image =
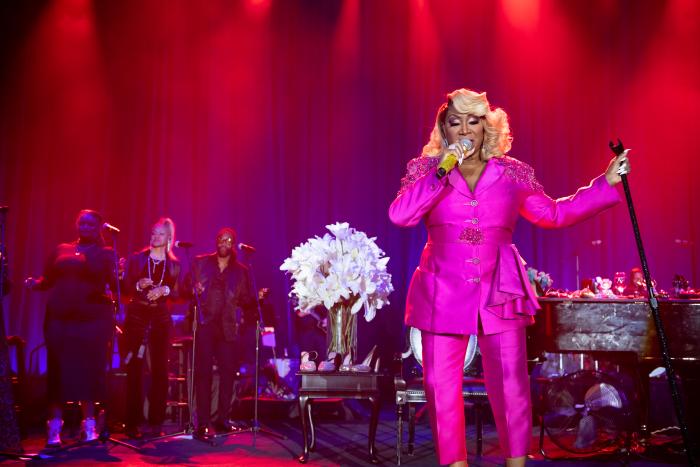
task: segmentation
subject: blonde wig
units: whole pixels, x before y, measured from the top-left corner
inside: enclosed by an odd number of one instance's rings
[[[511,148],[512,138],[506,112],[500,108],[491,108],[485,93],[478,93],[468,89],[462,88],[447,94],[447,102],[441,105],[436,116],[435,125],[430,135],[430,139],[423,149],[423,156],[437,156],[446,145],[446,139],[443,131],[447,110],[451,107],[457,112],[476,116],[482,118],[484,129],[484,142],[482,146],[482,160],[504,156]]]

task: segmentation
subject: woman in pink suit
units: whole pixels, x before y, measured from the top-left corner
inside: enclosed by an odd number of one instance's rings
[[[428,230],[428,239],[408,290],[405,323],[422,331],[424,379],[437,455],[441,464],[466,465],[463,404],[461,392],[463,363],[469,334],[478,334],[486,386],[507,466],[524,465],[532,432],[531,405],[526,358],[525,327],[533,323],[538,304],[511,236],[520,214],[534,224],[547,228],[565,227],[590,217],[619,202],[620,197],[615,186],[629,168],[626,153],[612,160],[605,173],[571,196],[555,200],[546,195],[529,165],[506,155],[512,142],[506,113],[500,108],[491,108],[484,93],[460,89],[449,94],[437,114],[435,126],[421,156],[410,161],[399,192],[388,211],[392,222],[400,226],[413,226],[423,220]],[[438,166],[449,155],[461,157],[463,162],[441,179],[437,177]]]

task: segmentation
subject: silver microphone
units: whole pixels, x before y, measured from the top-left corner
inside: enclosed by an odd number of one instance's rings
[[[112,233],[116,234],[120,233],[120,229],[106,222],[102,224],[103,229],[110,231]]]
[[[462,146],[462,150],[466,153],[467,153],[472,150],[474,146],[472,141],[468,139],[464,139],[460,140],[458,144]]]
[[[239,243],[238,245],[238,249],[245,252],[250,253],[254,253],[256,250],[256,248],[250,245],[248,245],[244,243]]]

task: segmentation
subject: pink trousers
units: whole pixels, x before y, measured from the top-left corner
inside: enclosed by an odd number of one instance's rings
[[[496,334],[478,336],[478,343],[481,353],[486,390],[494,417],[502,451],[507,458],[525,456],[529,450],[532,428],[530,389],[527,369],[525,327]],[[433,435],[440,464],[448,464],[466,459],[466,445],[464,411],[462,392],[463,366],[469,336],[438,334],[422,331],[424,381]]]

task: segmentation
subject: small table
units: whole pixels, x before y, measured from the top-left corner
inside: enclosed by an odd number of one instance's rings
[[[376,456],[375,442],[380,404],[380,398],[378,382],[380,377],[385,376],[381,373],[373,372],[366,373],[342,372],[299,372],[301,383],[299,393],[300,415],[304,440],[304,452],[298,458],[299,463],[307,463],[309,456],[309,452],[315,450],[315,432],[311,412],[311,402],[315,399],[368,399],[372,405],[371,419],[369,428],[368,449],[370,462],[375,464],[380,462]],[[309,443],[309,427],[311,439]]]

